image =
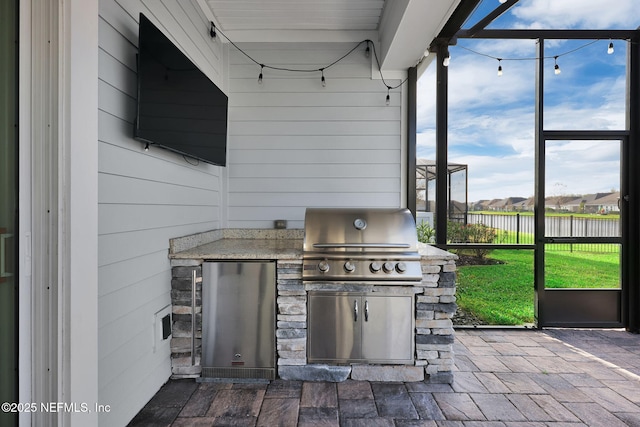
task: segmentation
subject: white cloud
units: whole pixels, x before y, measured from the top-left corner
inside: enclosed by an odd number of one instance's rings
[[[620,143],[616,141],[546,141],[547,171],[546,181],[548,189],[546,195],[577,194],[582,194],[608,191],[612,189],[620,190]],[[558,194],[553,194],[553,190],[561,192]],[[562,190],[555,190],[556,187]]]
[[[560,86],[564,89],[559,96],[560,89],[554,90],[553,85],[548,91],[548,98],[544,121],[546,129],[563,130],[575,129],[592,130],[623,130],[626,126],[626,76],[608,77],[603,77],[597,82],[585,85],[578,82],[578,76],[573,76],[554,84]]]
[[[520,61],[502,61],[503,75],[498,78],[497,73],[498,61],[471,54],[467,54],[458,58],[454,64],[450,66],[449,75],[450,88],[449,97],[449,102],[452,109],[461,108],[469,109],[487,106],[503,105],[519,100],[523,93],[528,92],[533,96],[533,87],[534,67],[532,62]]]
[[[534,161],[533,156],[506,156],[498,157],[474,155],[456,157],[455,162],[468,165],[468,171],[469,201],[499,199],[511,196],[529,197],[533,195],[534,185]]]
[[[520,20],[518,24],[533,28],[558,28],[565,29],[569,28],[600,29],[636,29],[640,20],[640,6],[637,0],[532,0],[519,2],[512,10],[513,15]]]

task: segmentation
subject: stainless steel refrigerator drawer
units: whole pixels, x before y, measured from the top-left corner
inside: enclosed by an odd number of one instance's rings
[[[275,335],[276,313],[275,299],[276,295],[276,262],[262,261],[257,262],[245,261],[205,262],[203,266],[202,303],[202,363],[202,377],[275,379]]]

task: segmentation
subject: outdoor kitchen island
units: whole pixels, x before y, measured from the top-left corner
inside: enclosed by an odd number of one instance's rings
[[[202,264],[208,261],[248,261],[253,260],[272,261],[276,263],[276,323],[275,327],[276,361],[276,376],[286,380],[342,381],[347,379],[377,381],[424,381],[436,383],[452,383],[454,333],[451,319],[456,310],[455,297],[455,255],[428,245],[418,245],[422,275],[422,281],[404,286],[364,285],[357,289],[365,294],[410,296],[412,302],[411,333],[412,359],[401,363],[308,363],[308,306],[310,293],[319,291],[318,285],[303,284],[303,229],[223,229],[172,239],[169,253],[172,269],[172,331],[171,344],[172,378],[199,378],[202,373],[201,361],[202,337]],[[328,283],[322,290],[345,290]],[[195,282],[195,305],[192,298]]]

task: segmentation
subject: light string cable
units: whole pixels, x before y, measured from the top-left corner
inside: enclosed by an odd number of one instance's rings
[[[509,58],[499,57],[474,50],[470,48],[460,45],[456,46],[460,48],[470,52],[474,54],[496,60],[498,61],[498,71],[500,76],[503,69],[501,65],[502,61],[528,61],[537,60],[541,58],[535,57]],[[555,61],[556,70],[559,70],[559,66],[557,64],[557,59],[563,56],[568,55],[585,48],[604,39],[596,39],[568,51],[555,55],[542,56],[542,59],[554,59]],[[560,72],[556,72],[557,75]]]
[[[380,63],[375,44],[372,40],[366,39],[359,42],[342,56],[325,66],[318,68],[295,68],[274,66],[259,62],[242,49],[227,36],[221,29],[217,27],[211,22],[212,28],[216,29],[216,35],[219,34],[223,37],[242,54],[251,61],[260,67],[260,72],[258,81],[262,83],[263,75],[263,69],[270,69],[279,71],[296,72],[308,73],[313,72],[321,72],[321,81],[324,87],[326,83],[324,76],[324,71],[335,65],[347,57],[365,43],[368,50],[371,46],[381,80],[387,89],[387,105],[389,101],[389,91],[394,90],[402,86],[408,80],[408,76],[398,84],[394,86],[387,83],[382,72]]]
[[[394,90],[402,86],[406,82],[408,81],[408,76],[398,84],[394,86],[389,85],[384,78],[381,68],[381,65],[377,53],[375,45],[371,40],[368,39],[362,42],[368,42],[367,46],[371,45],[373,49],[374,56],[378,70],[382,82],[387,88],[386,105],[389,105],[390,101],[390,90]]]

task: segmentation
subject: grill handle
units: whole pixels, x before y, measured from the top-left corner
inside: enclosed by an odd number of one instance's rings
[[[358,318],[358,301],[356,300],[354,300],[354,321],[357,322]]]
[[[330,248],[409,248],[412,246],[410,244],[402,243],[317,243],[313,244],[314,249],[315,248],[329,249]]]
[[[369,307],[368,300],[365,300],[365,312],[364,310],[365,316],[365,321],[367,321],[368,323],[369,317]]]

